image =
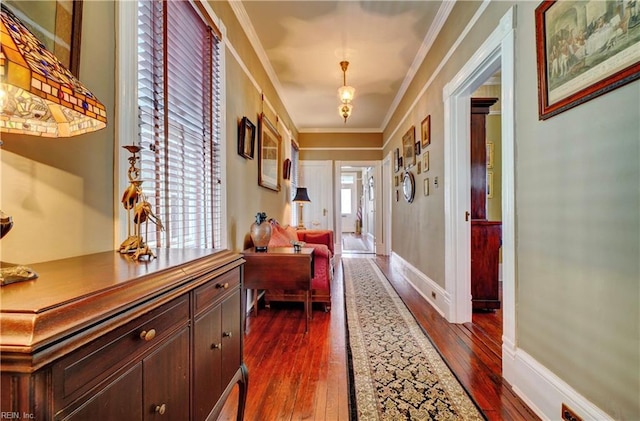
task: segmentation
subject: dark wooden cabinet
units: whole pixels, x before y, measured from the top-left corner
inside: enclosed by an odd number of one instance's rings
[[[213,284],[202,287],[196,292],[196,316],[194,326],[194,413],[193,420],[198,421],[206,419],[213,409],[212,403],[220,401],[220,397],[225,393],[225,386],[234,384],[233,379],[241,362],[242,335],[241,326],[235,321],[240,320],[242,297],[236,281],[234,288],[227,281],[234,282],[234,279],[225,278]],[[232,288],[232,294],[215,294],[228,288]],[[219,299],[209,300],[208,297],[217,295]]]
[[[497,102],[498,98],[471,98],[471,109],[470,180],[471,195],[470,199],[471,207],[470,211],[471,221],[471,283],[472,305],[474,310],[481,310],[499,309],[501,305],[499,294],[499,252],[501,245],[501,221],[488,221],[486,207],[487,198],[486,125],[486,117],[490,111],[490,107]]]
[[[472,306],[474,310],[485,309],[499,309],[501,305],[499,286],[499,256],[501,244],[501,222],[480,220],[471,220],[471,280]]]
[[[216,418],[235,383],[240,385],[238,420],[242,419],[247,389],[247,374],[242,357],[242,256],[226,251],[200,250],[159,250],[157,259],[146,262],[133,262],[115,252],[104,253],[32,265],[39,274],[38,280],[5,286],[1,288],[0,337],[2,394],[0,403],[3,412],[16,412],[40,420],[200,420]]]

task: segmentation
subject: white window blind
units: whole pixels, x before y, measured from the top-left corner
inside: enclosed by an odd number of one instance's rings
[[[222,206],[220,190],[221,89],[219,36],[203,19],[189,1],[139,1],[138,16],[138,83],[139,141],[142,148],[141,165],[142,188],[156,215],[162,220],[165,230],[156,230],[154,235],[149,234],[148,242],[151,247],[180,248],[212,248],[220,244]]]

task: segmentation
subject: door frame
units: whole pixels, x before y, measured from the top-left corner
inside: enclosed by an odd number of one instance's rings
[[[470,209],[470,171],[469,167],[470,111],[470,95],[497,70],[501,70],[502,134],[502,234],[503,272],[503,336],[502,340],[503,376],[509,380],[507,361],[514,360],[516,348],[515,313],[515,154],[515,6],[507,11],[494,31],[451,81],[443,89],[445,131],[444,136],[445,240],[445,288],[451,300],[447,317],[450,322],[461,323],[471,322],[472,316],[470,261],[470,222],[465,216]]]
[[[383,241],[384,236],[382,232],[382,221],[380,215],[382,215],[382,186],[383,182],[382,178],[381,161],[334,161],[334,200],[335,204],[334,209],[335,229],[334,233],[335,249],[336,254],[342,254],[342,220],[340,212],[341,206],[341,196],[340,192],[341,186],[341,180],[340,176],[343,166],[349,166],[362,168],[373,167],[374,181],[374,219],[375,245],[376,255],[386,248]]]

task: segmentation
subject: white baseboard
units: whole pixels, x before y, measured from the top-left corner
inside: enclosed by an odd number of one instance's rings
[[[503,342],[503,376],[511,385],[515,393],[543,420],[561,420],[561,412],[562,404],[565,404],[584,420],[596,420],[600,421],[613,420],[613,418],[604,412],[576,391],[569,385],[524,351],[520,349],[511,347]]]
[[[524,351],[503,336],[502,354],[503,376],[512,387],[515,393],[543,420],[561,420],[561,408],[563,402],[585,421],[590,420],[606,421],[614,419],[589,401],[556,375]],[[443,316],[449,314],[450,296],[446,291],[431,279],[394,252],[391,253],[391,266],[405,278],[422,297]],[[432,292],[437,296],[434,300]]]
[[[394,252],[391,253],[391,264],[413,287],[434,309],[445,318],[445,314],[449,314],[450,300],[449,294],[439,285],[433,280],[427,276]]]

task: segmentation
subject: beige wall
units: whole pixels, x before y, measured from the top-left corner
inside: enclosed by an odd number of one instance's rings
[[[382,159],[382,133],[305,133],[299,133],[300,160],[326,160],[365,161],[378,160]]]
[[[79,79],[106,105],[108,122],[107,128],[97,132],[67,139],[50,139],[2,134],[4,145],[0,147],[1,159],[0,208],[14,219],[14,228],[0,243],[0,260],[18,263],[33,263],[114,249],[114,205],[115,201],[113,168],[115,121],[115,3],[104,1],[84,2],[80,71]]]
[[[443,56],[449,49],[480,2],[456,2],[445,28],[436,41],[384,133],[385,145],[384,156],[401,145],[401,135],[412,125],[418,126],[427,113],[431,115],[430,172],[416,176],[416,185],[421,186],[423,177],[439,177],[442,184],[444,114],[442,96],[443,88],[457,73],[496,26],[508,8],[517,3],[516,60],[515,182],[516,240],[516,342],[519,347],[587,399],[615,419],[640,419],[640,259],[640,81],[634,82],[545,121],[538,120],[534,14],[538,2],[492,2],[421,97],[417,97]],[[416,196],[414,203],[393,202],[393,251],[444,287],[444,190],[431,185],[432,196]]]

